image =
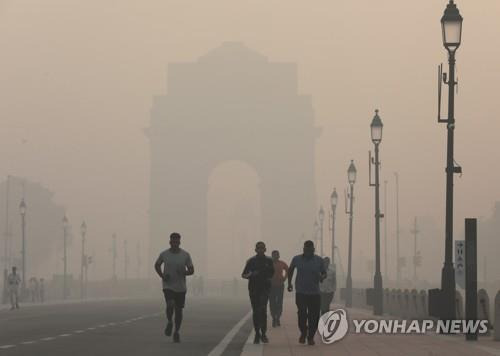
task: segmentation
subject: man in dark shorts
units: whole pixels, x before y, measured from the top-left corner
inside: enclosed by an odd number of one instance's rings
[[[288,280],[288,291],[292,293],[293,289],[292,280],[295,269],[297,269],[297,276],[295,281],[296,287],[296,303],[298,310],[298,324],[300,332],[299,343],[304,344],[307,336],[307,341],[309,345],[315,345],[314,336],[317,330],[320,314],[320,289],[319,285],[326,277],[326,271],[323,260],[321,257],[314,254],[315,251],[313,242],[309,240],[304,242],[303,253],[294,257],[289,267]]]
[[[265,255],[266,247],[263,242],[257,242],[255,249],[256,255],[247,261],[242,274],[242,278],[248,279],[248,283],[249,295],[253,312],[253,321],[255,332],[254,344],[258,344],[262,341],[264,344],[269,342],[266,334],[267,328],[267,306],[271,284],[271,279],[274,273],[273,260]]]
[[[185,305],[186,287],[186,276],[194,274],[194,267],[189,253],[180,248],[181,235],[175,232],[170,235],[170,248],[162,252],[159,256],[154,266],[155,270],[162,280],[163,291],[166,303],[166,308],[167,324],[164,332],[166,336],[171,336],[173,327],[172,318],[175,312],[175,330],[173,336],[173,341],[177,343],[180,342],[180,337],[179,332],[182,321],[182,311]],[[163,271],[162,264],[164,265]]]

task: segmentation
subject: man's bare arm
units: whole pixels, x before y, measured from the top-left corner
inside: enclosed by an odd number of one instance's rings
[[[185,274],[186,276],[193,275],[194,273],[194,267],[192,264],[191,266],[187,266],[187,268]]]
[[[160,277],[162,280],[164,277],[161,267],[163,262],[161,260],[157,260],[154,265],[154,268],[157,273]]]

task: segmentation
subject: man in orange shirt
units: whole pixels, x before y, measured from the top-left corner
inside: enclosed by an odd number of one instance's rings
[[[274,268],[274,272],[273,276],[271,280],[271,287],[269,304],[270,306],[270,312],[273,320],[272,325],[273,327],[280,326],[280,318],[282,313],[283,301],[284,287],[284,283],[287,277],[288,273],[288,265],[284,262],[279,259],[280,257],[279,251],[275,250],[272,253],[272,257]]]

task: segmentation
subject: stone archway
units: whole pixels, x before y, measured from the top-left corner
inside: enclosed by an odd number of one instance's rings
[[[168,246],[168,233],[178,230],[184,237],[183,246],[191,252],[199,273],[206,271],[207,191],[210,172],[221,162],[232,160],[244,161],[254,168],[261,179],[262,237],[270,248],[280,248],[284,257],[297,253],[295,245],[288,242],[297,240],[298,236],[308,233],[315,214],[314,150],[318,129],[314,127],[314,115],[310,97],[297,94],[297,69],[295,63],[274,63],[240,43],[229,42],[218,47],[191,63],[170,63],[168,69],[168,95],[155,97],[151,113],[151,126],[148,130],[151,146],[150,245],[150,255],[153,260],[160,251]]]

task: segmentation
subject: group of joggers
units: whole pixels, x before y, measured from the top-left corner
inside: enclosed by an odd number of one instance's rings
[[[296,270],[297,274],[295,281],[295,300],[298,312],[298,325],[300,332],[299,343],[303,344],[314,345],[314,336],[317,330],[320,316],[328,311],[336,289],[336,279],[334,266],[330,266],[330,260],[327,256],[323,258],[315,254],[314,243],[310,240],[304,242],[303,253],[293,257],[290,266],[280,260],[279,250],[272,251],[271,258],[265,255],[266,247],[264,242],[257,242],[255,248],[256,255],[250,258],[246,263],[241,277],[247,279],[255,332],[254,343],[268,343],[267,330],[267,306],[269,301],[273,327],[279,327],[283,306],[283,296],[286,280],[288,292],[292,292],[294,288],[292,280]],[[186,276],[194,274],[194,267],[189,253],[180,248],[181,235],[173,232],[170,236],[170,248],[161,253],[155,263],[155,270],[162,280],[163,293],[165,298],[167,322],[164,332],[167,337],[173,335],[173,342],[180,342],[180,328],[182,321],[182,311],[185,305],[186,289]]]

